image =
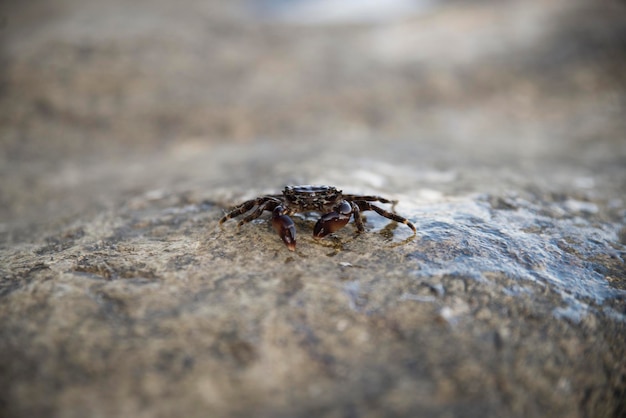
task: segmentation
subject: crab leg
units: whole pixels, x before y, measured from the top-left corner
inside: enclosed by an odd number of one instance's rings
[[[410,221],[405,218],[398,215],[392,212],[387,211],[381,208],[366,201],[357,201],[356,203],[361,210],[364,211],[371,210],[386,218],[390,219],[399,223],[403,223],[412,229],[413,233],[416,234],[416,229],[414,225]]]
[[[272,221],[272,225],[282,240],[290,251],[295,251],[296,245],[296,234],[295,225],[292,219],[288,216],[284,214],[285,208],[279,204],[273,211]]]
[[[358,205],[354,203],[351,203],[353,210],[353,215],[357,229],[358,232],[361,233],[365,231],[362,215],[361,217],[360,209]]]
[[[317,222],[314,228],[314,232],[313,237],[316,239],[320,239],[331,233],[335,232],[345,226],[349,221],[353,213],[355,213],[355,220],[358,215],[360,221],[359,208],[344,200],[335,207],[335,210],[322,216]],[[357,227],[360,225],[362,229],[362,222],[357,221]]]
[[[247,212],[255,206],[263,204],[263,203],[268,200],[264,197],[249,200],[235,207],[228,213],[222,217],[219,221],[220,225],[229,220],[236,217],[241,215]]]
[[[361,201],[374,202],[378,202],[386,204],[394,204],[398,201],[384,198],[379,196],[369,195],[361,195],[343,194],[344,199],[351,201]]]
[[[268,200],[258,206],[256,209],[239,221],[238,226],[242,226],[242,225],[251,221],[258,218],[265,211],[272,211],[278,204],[277,202]]]

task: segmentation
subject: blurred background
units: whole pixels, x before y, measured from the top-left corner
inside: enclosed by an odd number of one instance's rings
[[[607,0],[456,1],[452,0],[339,1],[319,0],[153,1],[33,0],[26,2],[9,1],[0,6],[1,48],[0,131],[0,213],[5,233],[19,222],[40,222],[43,213],[69,216],[97,203],[104,204],[130,190],[172,186],[194,178],[206,188],[232,187],[234,183],[260,188],[280,189],[286,182],[336,181],[366,187],[387,185],[399,192],[407,172],[389,173],[388,181],[364,180],[353,173],[376,172],[376,161],[417,169],[408,176],[450,193],[487,189],[504,177],[519,179],[499,186],[509,189],[528,177],[561,187],[574,182],[586,190],[604,184],[613,193],[622,190],[626,124],[626,4]],[[340,166],[344,172],[325,175]]]

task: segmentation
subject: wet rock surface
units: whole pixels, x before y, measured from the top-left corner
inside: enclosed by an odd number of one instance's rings
[[[0,234],[0,413],[9,416],[515,416],[620,417],[626,413],[626,241],[624,105],[623,7],[589,2],[438,4],[422,14],[383,23],[302,24],[273,21],[248,3],[188,2],[173,9],[165,3],[103,4],[67,1],[52,5],[41,2],[4,11],[2,127]],[[367,211],[365,234],[356,235],[352,224],[318,243],[311,237],[316,214],[294,216],[299,240],[295,254],[285,248],[265,215],[239,228],[233,220],[218,228],[217,221],[231,205],[267,193],[278,193],[285,184],[331,184],[349,193],[379,194],[399,201],[394,210],[413,221],[419,233]]]

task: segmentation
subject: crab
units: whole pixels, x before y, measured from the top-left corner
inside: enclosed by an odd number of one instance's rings
[[[295,224],[289,216],[298,213],[318,212],[322,214],[315,226],[313,232],[313,238],[318,240],[343,228],[353,217],[358,234],[365,230],[361,212],[366,211],[373,211],[382,216],[396,222],[406,224],[416,235],[416,228],[410,221],[403,217],[375,205],[370,202],[379,202],[385,204],[395,204],[396,202],[379,196],[346,194],[332,186],[318,185],[299,185],[285,187],[281,194],[273,194],[261,196],[244,202],[233,208],[218,221],[220,226],[229,219],[248,214],[237,223],[240,226],[257,218],[265,211],[272,211],[272,226],[290,251],[295,251],[296,245],[296,235]]]

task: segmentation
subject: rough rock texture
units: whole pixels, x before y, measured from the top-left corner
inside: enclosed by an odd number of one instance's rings
[[[438,3],[420,14],[384,22],[304,25],[274,21],[251,2],[81,2],[68,0],[4,5],[0,11],[3,38],[0,111],[0,416],[85,416],[231,416],[289,417],[476,416],[622,417],[626,415],[626,163],[625,6],[612,2],[570,1]],[[394,208],[417,225],[418,233],[367,212],[366,233],[356,236],[352,224],[319,243],[310,238],[316,214],[297,216],[298,251],[288,252],[267,221],[267,215],[238,229],[234,220],[219,228],[216,223],[230,205],[266,193],[275,193],[288,183],[333,184],[348,192],[380,194],[400,201]]]

